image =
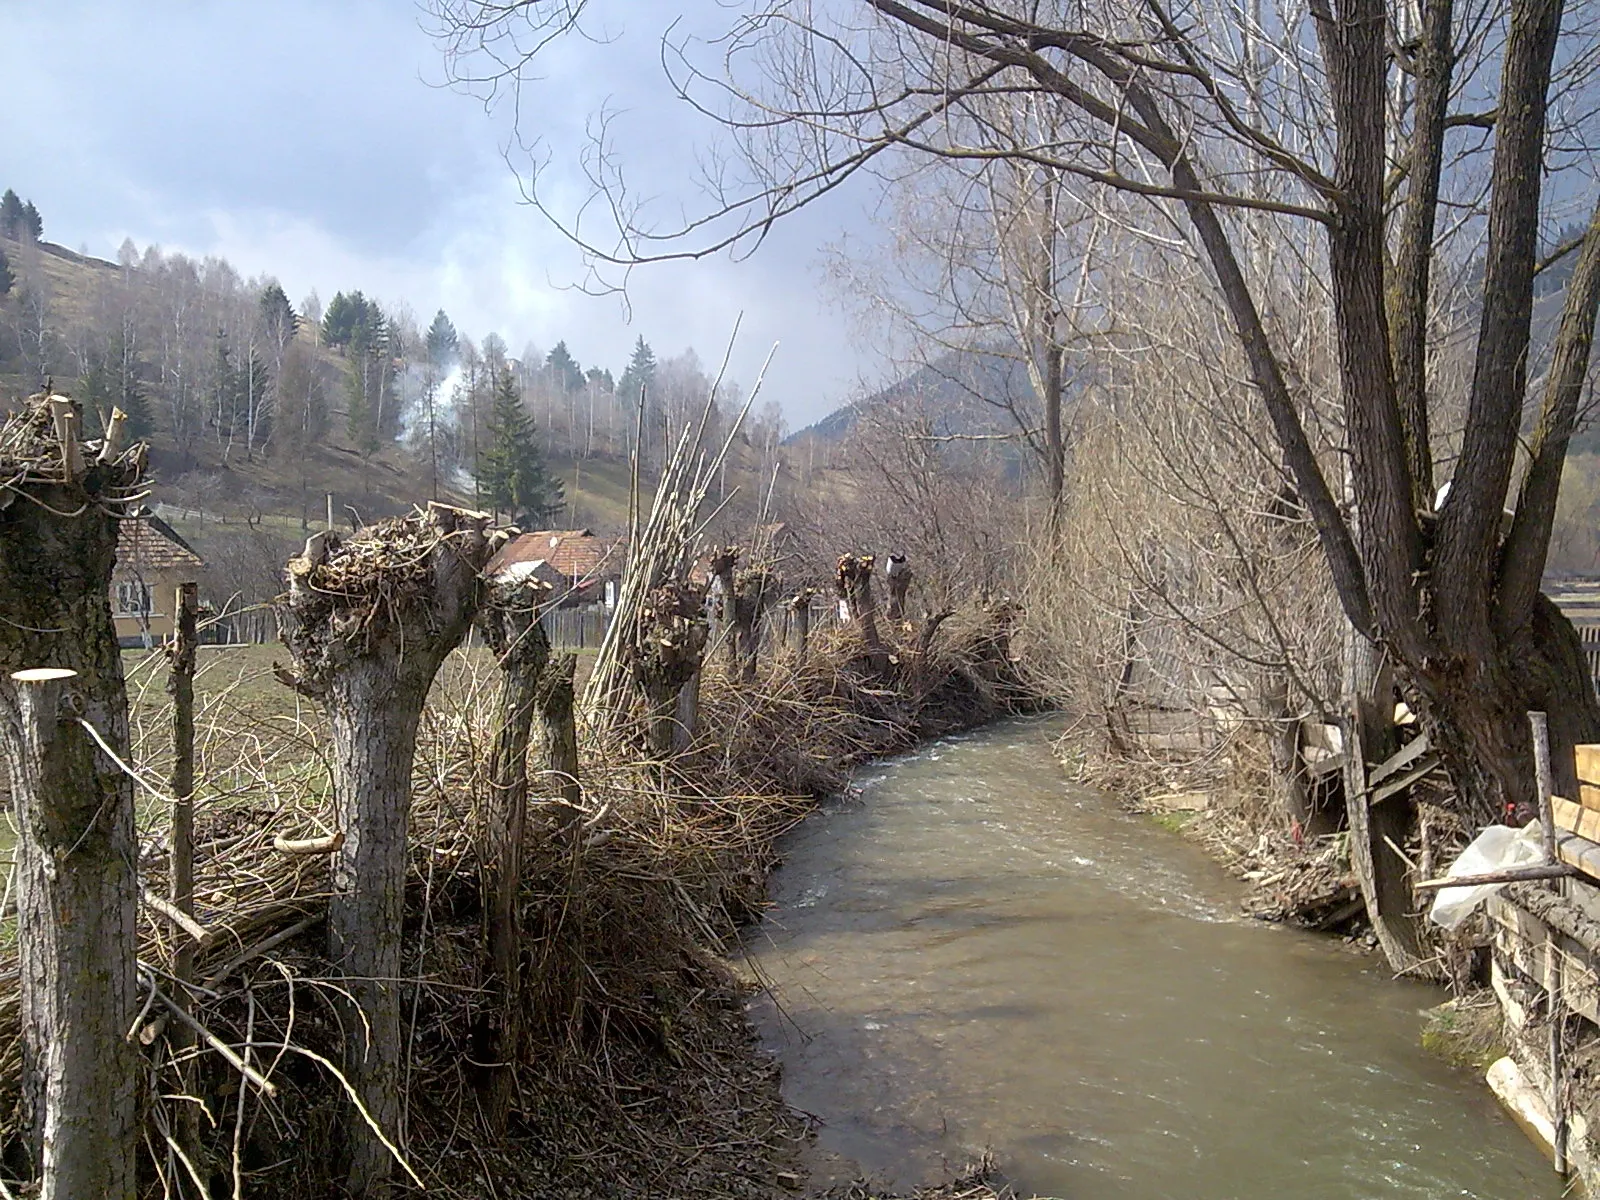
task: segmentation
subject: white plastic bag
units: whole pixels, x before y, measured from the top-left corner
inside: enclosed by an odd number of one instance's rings
[[[1542,863],[1544,859],[1542,824],[1534,820],[1520,830],[1502,825],[1489,825],[1469,844],[1448,870],[1447,877],[1476,875]],[[1429,915],[1434,923],[1448,930],[1455,930],[1490,895],[1499,890],[1505,884],[1484,884],[1471,887],[1446,887],[1439,890]]]

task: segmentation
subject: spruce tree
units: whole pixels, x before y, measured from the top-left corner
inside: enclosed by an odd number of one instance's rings
[[[436,370],[443,372],[456,361],[459,351],[458,335],[453,325],[447,317],[444,311],[440,309],[433,320],[426,335],[426,349],[428,361]]]
[[[639,404],[641,392],[647,391],[653,381],[656,370],[656,361],[649,345],[640,335],[637,340],[628,365],[616,389],[617,398],[626,405],[633,406]]]
[[[259,303],[261,323],[272,343],[281,349],[293,339],[299,327],[299,318],[282,287],[274,280],[263,290]]]
[[[368,324],[370,320],[369,310],[373,308],[359,290],[347,294],[338,292],[328,306],[323,319],[322,330],[324,344],[341,349],[349,345],[360,327]]]
[[[563,392],[579,391],[584,385],[584,375],[579,365],[562,340],[547,355],[546,364],[558,388]]]
[[[379,448],[374,409],[370,392],[371,367],[366,354],[353,359],[349,365],[346,382],[347,404],[347,431],[357,450],[366,458]]]
[[[4,297],[10,292],[15,282],[15,278],[10,268],[9,262],[3,250],[0,250],[0,297]]]
[[[532,418],[524,406],[514,378],[509,372],[502,372],[497,380],[487,433],[489,445],[481,457],[479,482],[483,495],[496,511],[509,514],[513,521],[524,528],[539,527],[560,512],[564,501],[562,484],[550,474],[537,444]]]
[[[27,220],[24,205],[14,190],[8,188],[0,198],[0,237],[20,241],[27,226]]]
[[[43,228],[41,215],[31,200],[24,205],[23,216],[26,231],[31,239],[35,241],[41,240]]]
[[[114,404],[128,416],[128,433],[134,438],[146,437],[154,431],[155,423],[152,416],[149,401],[149,385],[144,362],[138,357],[132,344],[125,331],[120,330],[112,338],[106,354],[112,379]]]

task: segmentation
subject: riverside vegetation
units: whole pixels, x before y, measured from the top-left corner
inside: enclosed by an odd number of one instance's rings
[[[982,602],[916,620],[874,621],[870,559],[850,558],[838,574],[854,619],[789,648],[722,654],[734,606],[714,614],[711,642],[700,610],[662,608],[662,589],[689,588],[690,536],[709,480],[703,460],[642,519],[631,568],[613,638],[595,661],[584,691],[607,702],[583,711],[575,777],[552,773],[552,726],[534,734],[515,900],[516,1035],[507,1039],[506,982],[488,943],[494,877],[505,861],[492,833],[506,806],[505,697],[510,650],[435,651],[438,668],[413,677],[424,693],[395,811],[359,812],[352,794],[380,803],[377,727],[339,733],[365,695],[340,674],[401,662],[390,634],[405,626],[407,669],[414,670],[446,577],[502,539],[481,516],[441,507],[340,540],[319,534],[289,569],[309,599],[282,602],[288,651],[200,691],[195,723],[192,892],[179,914],[165,901],[180,836],[170,824],[164,706],[149,695],[167,664],[149,655],[129,671],[137,686],[130,754],[120,666],[73,658],[81,678],[103,680],[110,706],[88,718],[125,757],[96,765],[132,831],[134,781],[145,794],[127,885],[125,909],[107,903],[102,918],[140,910],[125,966],[134,987],[101,1003],[136,1064],[126,1070],[129,1167],[112,1194],[292,1196],[383,1193],[413,1184],[445,1196],[765,1196],[796,1180],[806,1121],[786,1109],[742,1010],[746,986],[724,960],[739,925],[759,910],[776,840],[820,796],[846,785],[850,765],[1036,702],[1009,650],[1015,606]],[[42,1067],[27,978],[52,952],[25,938],[0,959],[0,1092],[7,1187],[37,1177],[44,1195],[63,1195],[83,1146],[59,1137],[39,1155],[38,1129],[64,1101],[33,1089]],[[96,462],[104,446],[60,441],[47,414],[75,411],[68,401],[38,397],[5,427],[12,480],[41,504],[19,500],[47,526],[79,527],[65,496],[93,495],[112,508],[102,483],[67,464]],[[399,816],[392,964],[367,963],[331,924],[374,880],[350,846]],[[659,751],[646,680],[672,635],[692,653],[699,711],[676,750]],[[104,578],[38,603],[104,613]],[[455,583],[481,621],[501,602],[470,572]],[[378,1022],[396,1019],[392,1091],[384,1092]],[[35,640],[7,649],[7,670],[50,658],[54,644]],[[572,663],[546,657],[537,674],[570,698]],[[91,1089],[70,1098],[85,1115],[108,1100]],[[7,564],[32,534],[10,523]],[[23,823],[22,856],[49,831]],[[395,685],[365,715],[394,714]],[[496,1078],[509,1080],[503,1113],[490,1104]],[[12,757],[13,792],[33,767]],[[108,627],[72,635],[103,648]],[[686,437],[675,462],[689,464],[699,444]],[[229,671],[227,651],[208,657],[212,674]],[[976,1177],[941,1195],[978,1195]],[[92,1157],[108,1159],[118,1148],[102,1137]],[[25,878],[17,888],[25,922],[31,903]],[[369,758],[339,761],[359,739]]]

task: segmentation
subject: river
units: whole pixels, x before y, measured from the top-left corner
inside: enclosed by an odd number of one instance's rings
[[[756,1006],[767,1044],[782,1060],[788,1101],[824,1121],[819,1145],[901,1185],[940,1180],[943,1169],[988,1146],[1020,1190],[1076,1200],[1246,1200],[1560,1196],[1559,1180],[1474,1075],[1431,1059],[1419,1049],[1420,1011],[1444,999],[1435,988],[1391,980],[1381,964],[1324,938],[1249,921],[1237,914],[1241,888],[1195,847],[1098,794],[1071,787],[1049,753],[1050,722],[1032,719],[947,740],[862,775],[858,794],[829,803],[786,841],[770,915],[749,938],[746,952],[773,992]]]

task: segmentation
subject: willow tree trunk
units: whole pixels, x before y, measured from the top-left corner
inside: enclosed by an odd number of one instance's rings
[[[809,645],[811,618],[811,596],[809,594],[796,598],[791,602],[791,610],[793,614],[792,636],[797,665],[803,665],[806,659]]]
[[[38,1180],[37,1196],[50,1200],[90,1197],[129,1200],[135,1195],[137,1055],[125,1037],[137,1011],[135,960],[136,849],[132,782],[94,742],[83,721],[123,755],[128,745],[127,710],[119,648],[108,600],[123,500],[138,478],[138,459],[89,464],[70,424],[58,461],[47,406],[37,397],[5,429],[7,454],[30,435],[38,439],[24,454],[32,475],[58,474],[59,484],[18,480],[0,501],[0,741],[8,761],[15,823],[23,1092]],[[15,675],[53,667],[34,683]],[[0,462],[5,476],[20,475],[17,462]]]
[[[575,678],[576,656],[562,653],[549,663],[539,683],[534,740],[537,746],[538,780],[541,794],[555,793],[553,833],[565,843],[569,869],[567,895],[582,895],[583,856],[581,810],[582,798],[576,725]],[[576,1043],[581,1041],[586,993],[587,966],[584,961],[585,931],[585,905],[575,904],[563,907],[557,920],[573,922],[571,943],[576,952],[545,959],[546,983],[553,994],[566,996],[567,1035]],[[684,686],[684,692],[697,685],[700,672],[696,671],[694,680]]]
[[[711,558],[708,567],[715,625],[711,633],[713,643],[722,646],[728,657],[728,675],[731,680],[739,677],[739,636],[736,622],[735,569],[738,559],[738,549],[730,545]]]
[[[479,620],[501,669],[501,687],[490,766],[490,797],[485,819],[485,843],[481,855],[486,939],[494,1000],[486,1007],[476,1058],[489,1065],[484,1096],[485,1119],[492,1133],[503,1135],[515,1089],[515,1066],[519,1058],[522,1038],[521,937],[520,903],[528,796],[528,748],[543,675],[549,660],[549,640],[539,618],[539,603],[547,588],[532,581],[523,586],[490,586],[490,600]]]
[[[552,659],[541,677],[537,693],[537,744],[539,748],[541,789],[553,789],[560,801],[556,823],[559,828],[568,829],[574,826],[581,811],[582,798],[575,714],[575,681],[576,656],[568,652]]]
[[[393,1143],[403,1144],[400,1091],[402,934],[412,765],[419,721],[431,683],[447,654],[464,639],[479,604],[478,578],[489,549],[482,516],[431,504],[427,515],[368,526],[344,545],[324,533],[312,537],[303,556],[290,561],[290,593],[279,609],[280,631],[298,672],[285,681],[326,704],[332,731],[331,770],[336,818],[345,838],[335,864],[328,920],[329,949],[352,1001],[345,1015],[344,1070],[367,1114]],[[349,1193],[367,1199],[388,1196],[395,1155],[359,1114],[351,1114],[345,1124]]]
[[[888,658],[880,638],[877,622],[876,602],[872,585],[874,557],[845,555],[839,560],[837,589],[839,597],[844,600],[848,614],[861,631],[869,663],[876,672],[887,669]]]

